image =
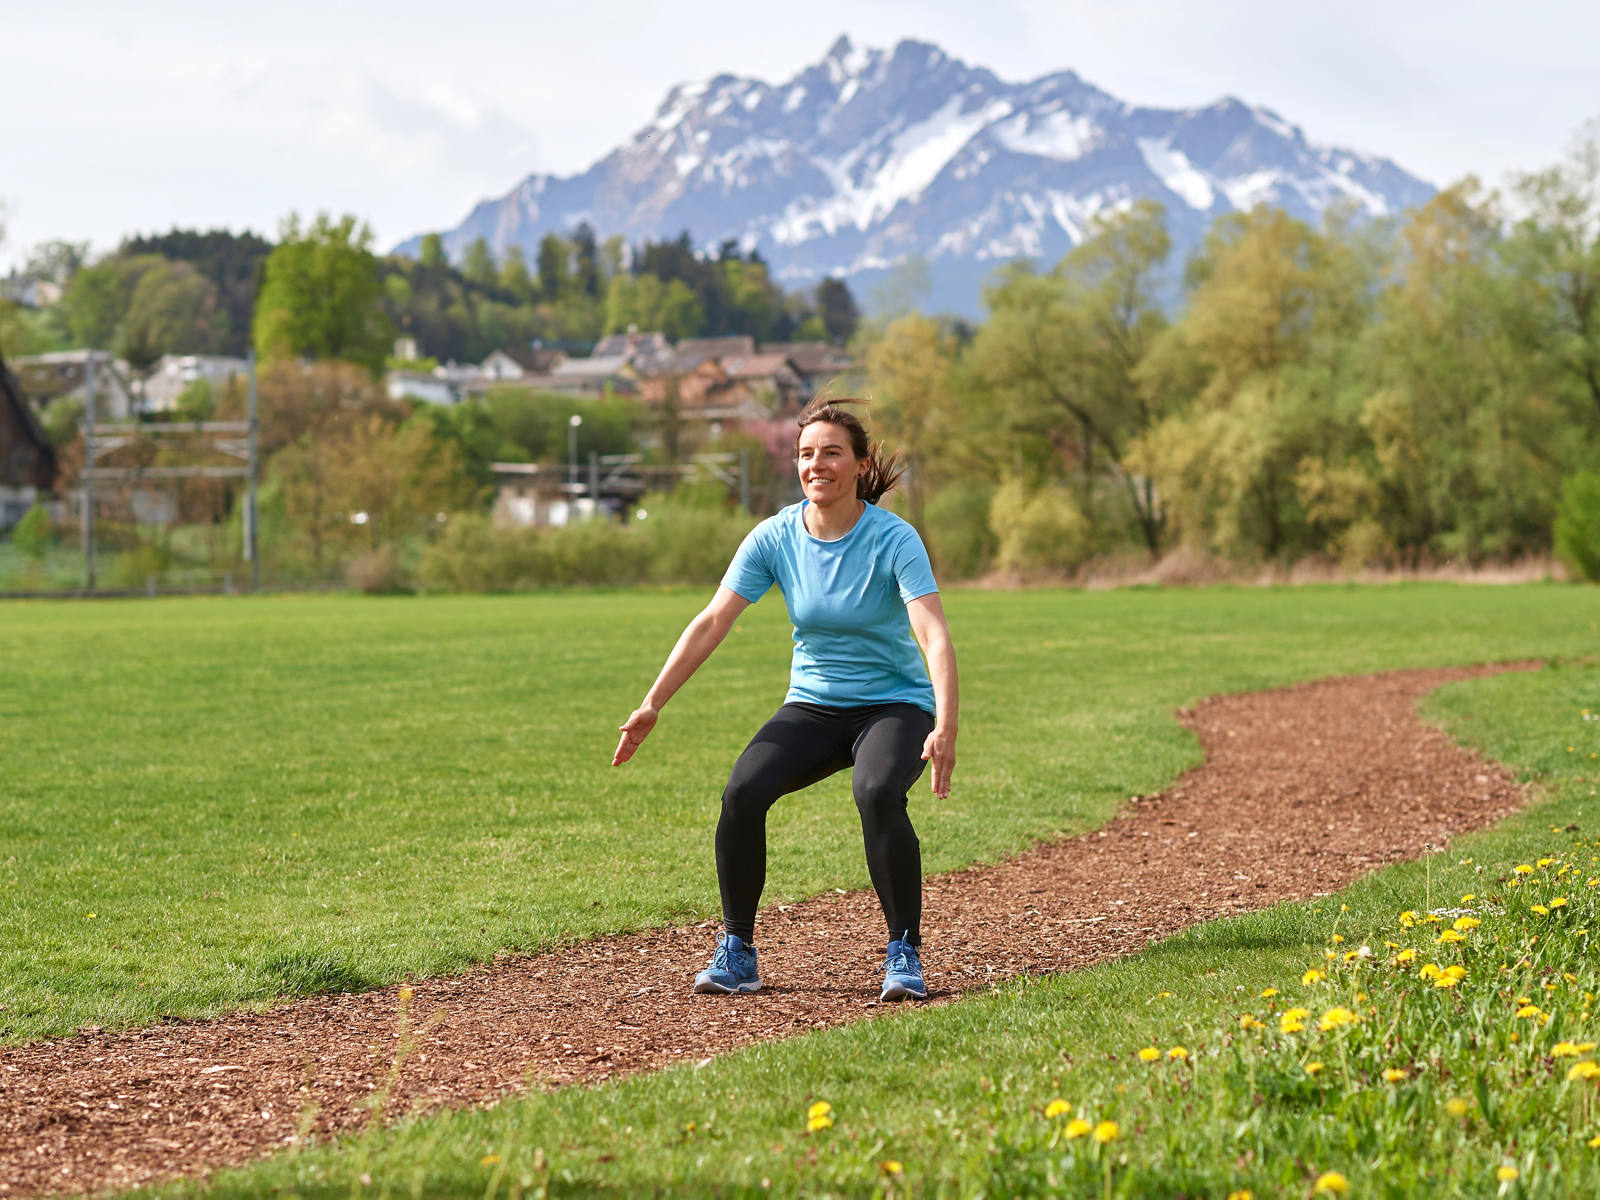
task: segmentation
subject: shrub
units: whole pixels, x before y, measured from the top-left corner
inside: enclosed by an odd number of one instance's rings
[[[999,540],[991,527],[989,518],[994,489],[985,485],[965,483],[948,486],[938,491],[930,499],[927,506],[924,534],[936,569],[941,578],[971,578],[983,574],[989,567],[995,555]]]
[[[1576,572],[1588,580],[1600,582],[1600,471],[1586,469],[1565,480],[1554,526],[1554,543],[1557,555]]]
[[[142,544],[112,558],[105,573],[103,585],[115,590],[133,590],[144,588],[152,578],[159,577],[173,567],[173,556],[167,547],[156,544]]]
[[[359,556],[349,566],[347,576],[351,586],[366,594],[390,594],[410,591],[409,583],[394,547],[387,544]]]
[[[45,509],[36,505],[30,509],[11,532],[12,543],[21,554],[36,560],[42,560],[48,547],[55,539],[55,534]]]
[[[1073,570],[1085,560],[1091,549],[1091,528],[1068,489],[1053,482],[1031,493],[1019,480],[1011,479],[1000,485],[989,506],[989,526],[998,540],[996,563],[1001,569],[1028,572]]]
[[[685,507],[669,504],[648,508],[649,516],[645,521],[636,522],[632,531],[649,545],[649,575],[656,582],[711,584],[719,582],[740,543],[757,519],[737,509],[729,509],[724,501],[715,507]]]

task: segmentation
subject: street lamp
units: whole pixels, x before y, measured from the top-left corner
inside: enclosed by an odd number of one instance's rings
[[[582,422],[582,417],[578,414],[572,414],[569,419],[569,491],[572,495],[576,496],[576,445],[577,431]]]

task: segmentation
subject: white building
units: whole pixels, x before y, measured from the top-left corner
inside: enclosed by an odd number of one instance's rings
[[[245,358],[231,356],[165,355],[154,365],[144,384],[144,412],[169,412],[175,410],[179,396],[192,384],[203,381],[211,385],[214,396],[219,396],[230,380],[248,376],[248,363]]]

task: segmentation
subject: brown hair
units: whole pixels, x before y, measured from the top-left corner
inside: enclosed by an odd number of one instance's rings
[[[862,422],[855,414],[840,406],[848,404],[867,404],[865,400],[853,398],[833,398],[823,394],[811,401],[800,413],[797,424],[800,430],[814,423],[836,424],[848,432],[854,458],[868,460],[867,470],[857,478],[857,497],[875,505],[881,497],[895,486],[905,469],[899,461],[898,453],[885,454],[881,442],[871,441]],[[796,451],[798,455],[799,432],[796,433]]]

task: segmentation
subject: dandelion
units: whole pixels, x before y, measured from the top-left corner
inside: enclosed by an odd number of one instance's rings
[[[1530,865],[1526,864],[1519,864],[1514,869],[1514,873],[1519,875],[1530,874],[1534,872],[1534,868]]]
[[[1331,941],[1336,944],[1343,943],[1345,939],[1342,935],[1335,933],[1331,936]]]
[[[1575,1081],[1600,1077],[1600,1064],[1596,1064],[1593,1060],[1584,1060],[1574,1064],[1568,1071],[1567,1077],[1568,1081]]]
[[[1062,1099],[1056,1097],[1044,1108],[1044,1116],[1048,1119],[1053,1119],[1071,1112],[1071,1105]]]
[[[1435,963],[1430,962],[1424,965],[1419,971],[1419,977],[1424,980],[1436,979],[1440,977],[1443,973],[1442,969]]]
[[[1310,985],[1325,979],[1326,977],[1324,972],[1315,968],[1311,968],[1304,973],[1301,979],[1302,985]]]
[[[1408,1073],[1406,1070],[1397,1068],[1387,1068],[1382,1071],[1382,1078],[1387,1082],[1397,1082],[1402,1081],[1408,1078]]]
[[[1164,990],[1157,993],[1157,998],[1172,998],[1174,994],[1173,992]]]
[[[1460,902],[1464,904],[1472,902],[1476,899],[1476,893],[1468,893],[1461,896]]]
[[[1325,1032],[1359,1022],[1359,1016],[1348,1008],[1340,1007],[1334,1007],[1327,1010],[1318,1021],[1318,1027],[1321,1031]]]
[[[1314,1184],[1313,1193],[1326,1193],[1342,1196],[1348,1193],[1349,1187],[1348,1181],[1342,1173],[1335,1171],[1330,1171],[1319,1175]]]
[[[1414,961],[1417,957],[1417,951],[1413,948],[1407,948],[1395,956],[1394,960],[1396,964],[1404,964]]]
[[[1454,930],[1463,932],[1478,928],[1482,923],[1480,919],[1469,916],[1461,916],[1454,922],[1453,927]],[[1470,895],[1464,898],[1465,899],[1470,899]]]
[[[1447,1113],[1451,1116],[1457,1118],[1465,1117],[1471,1111],[1471,1102],[1462,1097],[1455,1097],[1448,1100],[1444,1106]]]
[[[826,1116],[832,1113],[832,1107],[830,1103],[823,1100],[818,1100],[809,1107],[807,1111],[807,1115],[808,1119],[813,1119],[820,1116]]]
[[[1600,1149],[1600,1136],[1596,1136],[1587,1142],[1588,1147],[1592,1149]]]
[[[1246,1013],[1240,1015],[1239,1024],[1240,1029],[1244,1031],[1251,1031],[1265,1028],[1264,1023],[1250,1013]]]
[[[1171,1047],[1167,1053],[1168,1058],[1173,1060],[1186,1061],[1188,1057],[1188,1050],[1179,1044],[1178,1046]]]
[[[1551,909],[1559,908],[1567,906],[1568,902],[1565,897],[1557,897],[1550,900],[1549,905]]]
[[[498,1154],[489,1154],[482,1157],[481,1162],[481,1166],[491,1166],[499,1163],[502,1160]]]
[[[1515,1167],[1507,1165],[1502,1165],[1496,1169],[1496,1179],[1504,1184],[1515,1180],[1519,1177],[1519,1171]]]
[[[1148,1046],[1139,1050],[1138,1054],[1141,1061],[1148,1062],[1152,1062],[1158,1060],[1161,1056],[1161,1051],[1156,1047],[1152,1046]]]
[[[1541,916],[1549,915],[1549,908],[1541,904],[1536,904],[1531,907],[1531,911]]]
[[[820,1131],[832,1126],[834,1122],[831,1116],[824,1114],[808,1118],[806,1125],[807,1132],[812,1133]]]
[[[1551,1050],[1552,1057],[1576,1057],[1580,1052],[1576,1044],[1569,1041],[1564,1041],[1556,1044]]]
[[[903,1165],[897,1160],[887,1160],[879,1163],[880,1170],[886,1175],[897,1176],[903,1174]]]
[[[1261,998],[1270,998],[1279,994],[1279,990],[1272,987],[1264,989],[1261,993]]]
[[[1454,929],[1445,929],[1436,940],[1436,944],[1447,944],[1460,943],[1466,940],[1465,936],[1461,933]]]
[[[1092,1127],[1088,1121],[1082,1118],[1073,1118],[1065,1127],[1064,1132],[1065,1138],[1072,1139],[1080,1137],[1090,1132]]]
[[[1537,859],[1537,866],[1542,869],[1551,865],[1556,861],[1554,858],[1548,857]]]
[[[409,1002],[414,996],[414,990],[409,986],[401,986],[398,992],[398,996],[401,1001]]]
[[[1531,1004],[1524,1004],[1516,1010],[1515,1016],[1519,1018],[1536,1018],[1540,1016],[1542,1011],[1539,1007]]]
[[[1103,1120],[1093,1127],[1092,1139],[1099,1144],[1106,1144],[1117,1139],[1120,1135],[1120,1130],[1117,1123],[1109,1120]]]
[[[1296,1007],[1285,1011],[1280,1017],[1280,1031],[1284,1033],[1297,1033],[1305,1030],[1304,1019],[1310,1016],[1309,1011],[1303,1008]]]
[[[1406,929],[1412,928],[1418,919],[1418,914],[1414,911],[1408,910],[1401,913],[1399,917],[1399,921],[1402,927]]]
[[[1253,1192],[1248,1189],[1240,1189],[1228,1193],[1226,1200],[1254,1200]]]

